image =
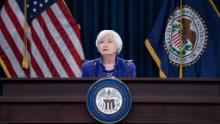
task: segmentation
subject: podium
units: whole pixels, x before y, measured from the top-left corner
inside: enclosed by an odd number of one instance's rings
[[[161,79],[147,78],[125,79],[121,79],[128,86],[132,94],[133,103],[130,111],[126,118],[121,121],[121,123],[129,123],[158,124],[220,124],[220,80],[200,79]],[[3,91],[3,96],[0,96],[0,123],[26,123],[30,124],[37,123],[54,123],[58,124],[73,123],[99,123],[94,119],[92,118],[87,110],[86,103],[86,97],[88,89],[97,79],[92,79],[0,79],[4,82]]]

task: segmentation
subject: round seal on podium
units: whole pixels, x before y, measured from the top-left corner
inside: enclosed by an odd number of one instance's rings
[[[121,81],[115,78],[102,78],[94,83],[89,89],[89,90],[87,94],[87,107],[89,112],[93,118],[102,123],[116,123],[122,120],[129,112],[132,105],[132,97],[129,88]]]

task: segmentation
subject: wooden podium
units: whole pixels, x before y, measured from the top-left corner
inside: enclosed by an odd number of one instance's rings
[[[126,118],[120,122],[125,123],[162,124],[220,124],[220,98],[219,94],[220,84],[220,80],[196,79],[198,80],[186,79],[182,80],[174,79],[169,79],[163,80],[159,79],[138,78],[134,79],[120,79],[127,84],[131,91],[133,99],[133,104],[131,110]],[[97,79],[1,79],[4,83],[3,92],[3,96],[0,96],[0,123],[26,123],[30,124],[37,123],[58,123],[62,124],[67,123],[99,123],[91,117],[87,110],[86,103],[86,96],[89,88]]]

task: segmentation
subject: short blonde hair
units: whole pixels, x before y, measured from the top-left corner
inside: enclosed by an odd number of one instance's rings
[[[120,53],[122,49],[122,44],[123,46],[121,38],[118,33],[112,30],[102,30],[98,35],[96,41],[96,46],[98,49],[98,44],[100,41],[102,39],[110,34],[114,35],[113,36],[114,41],[116,44],[117,50],[117,54],[119,54]]]

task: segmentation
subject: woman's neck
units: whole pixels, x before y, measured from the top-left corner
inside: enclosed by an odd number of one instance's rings
[[[105,68],[105,70],[110,71],[108,70],[113,70],[114,68],[116,56],[110,55],[112,56],[108,55],[110,56],[103,56],[103,64]]]
[[[107,55],[103,56],[103,63],[106,64],[115,64],[115,62],[116,56],[110,55]]]

